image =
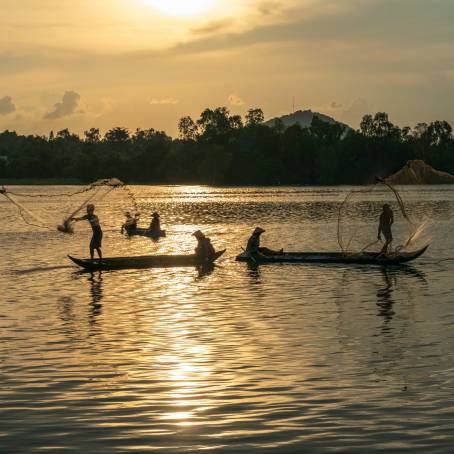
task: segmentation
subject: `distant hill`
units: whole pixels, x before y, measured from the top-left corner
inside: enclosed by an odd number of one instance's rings
[[[432,184],[454,184],[454,176],[446,172],[436,170],[432,167],[421,160],[409,160],[404,167],[394,174],[385,179],[389,184],[403,185]]]
[[[303,128],[310,127],[314,116],[325,122],[332,124],[339,124],[343,126],[348,130],[351,129],[348,125],[337,121],[331,117],[317,112],[313,112],[310,110],[300,110],[291,114],[278,117],[271,119],[264,123],[266,126],[273,127],[279,119],[285,125],[283,126],[289,127],[298,124]]]

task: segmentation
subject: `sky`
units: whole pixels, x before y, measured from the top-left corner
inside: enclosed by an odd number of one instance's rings
[[[387,111],[392,122],[402,126],[445,119],[454,123],[454,0],[123,0],[79,0],[72,2],[57,0],[0,0],[0,130],[8,129],[28,134],[45,134],[67,128],[79,134],[94,126],[104,131],[117,126],[163,130],[175,137],[178,119],[189,114],[195,118],[207,107],[227,106],[233,113],[244,114],[249,108],[262,107],[267,118],[290,113],[293,108],[317,110],[357,128],[363,114]]]

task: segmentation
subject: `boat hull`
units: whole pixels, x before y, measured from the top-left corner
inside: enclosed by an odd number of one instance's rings
[[[212,264],[225,253],[225,249],[217,252],[211,261],[203,261],[195,255],[163,255],[147,256],[125,257],[121,257],[97,259],[79,259],[68,255],[68,258],[77,265],[89,271],[106,270],[139,269],[177,267],[194,267],[208,265]]]
[[[158,231],[158,232],[147,229],[141,228],[137,228],[137,229],[129,231],[126,232],[128,236],[141,236],[156,239],[163,237],[166,237],[166,231],[164,230]]]
[[[260,255],[251,256],[247,253],[243,253],[237,256],[236,260],[242,262],[246,262],[258,264],[295,263],[307,264],[311,263],[330,264],[363,265],[375,265],[382,266],[397,265],[406,263],[416,259],[425,253],[428,246],[413,252],[404,253],[389,255],[383,255],[379,253],[365,252],[358,254],[349,254],[338,252],[331,253],[327,252],[313,252],[291,253],[285,253],[281,255],[268,256]]]

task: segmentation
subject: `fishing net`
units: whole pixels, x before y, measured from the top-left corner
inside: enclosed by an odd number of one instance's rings
[[[36,187],[4,188],[0,190],[1,195],[15,208],[15,212],[21,221],[29,226],[45,230],[58,231],[69,234],[74,233],[73,217],[81,216],[87,205],[91,203],[96,205],[97,212],[103,208],[103,202],[108,196],[118,198],[123,199],[122,205],[133,210],[137,211],[137,204],[133,193],[124,183],[115,178],[97,181],[87,186],[63,190],[58,187],[46,188],[46,191],[37,191]]]
[[[414,215],[410,215],[406,205],[399,191],[385,180],[377,179],[376,183],[365,188],[351,190],[339,207],[338,220],[338,242],[341,250],[346,253],[353,254],[358,254],[366,251],[371,252],[380,252],[384,245],[384,239],[378,239],[378,231],[380,215],[384,204],[388,204],[394,212],[394,222],[392,226],[393,241],[388,249],[388,253],[395,253],[415,250],[426,245],[430,242],[430,230],[433,224],[429,219],[419,218]]]

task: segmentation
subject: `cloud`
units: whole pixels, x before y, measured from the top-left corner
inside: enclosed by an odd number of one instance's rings
[[[149,101],[151,105],[175,105],[179,103],[179,100],[176,99],[172,97],[168,97],[170,98],[165,98],[161,99],[153,98]]]
[[[235,106],[242,106],[245,104],[244,100],[240,98],[237,94],[233,93],[228,98],[230,105]]]
[[[281,11],[282,9],[282,4],[276,1],[265,1],[258,5],[258,9],[261,14],[264,15],[272,15],[277,13]]]
[[[8,114],[16,111],[16,106],[13,104],[12,99],[10,96],[6,96],[2,98],[0,98],[0,115],[6,115]]]
[[[217,33],[229,27],[232,23],[233,22],[229,19],[223,19],[225,20],[220,20],[211,22],[202,26],[198,27],[192,29],[193,34],[198,35],[203,35]]]
[[[53,110],[45,114],[43,118],[46,119],[57,119],[69,116],[75,113],[79,103],[80,99],[80,95],[73,91],[66,91],[64,94],[61,102],[56,103]]]
[[[331,102],[330,107],[333,109],[339,109],[343,107],[343,105],[339,103],[336,102],[336,101],[332,101],[334,102]]]

